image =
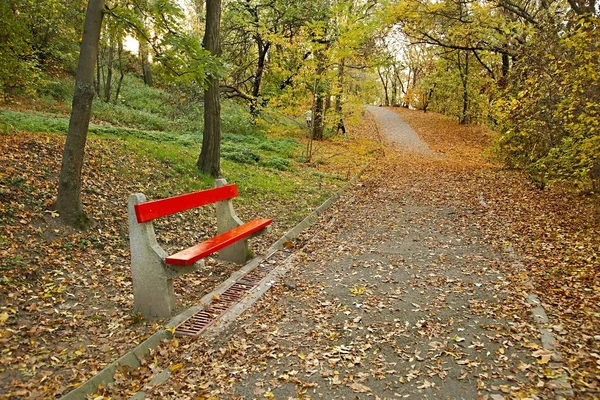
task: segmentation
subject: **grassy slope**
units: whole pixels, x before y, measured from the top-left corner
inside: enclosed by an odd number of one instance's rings
[[[57,177],[68,118],[64,113],[69,107],[46,100],[0,110],[0,271],[0,340],[5,351],[0,354],[0,397],[10,395],[39,397],[67,392],[153,332],[159,325],[131,315],[132,299],[126,207],[128,194],[141,192],[154,199],[212,186],[212,180],[198,174],[194,166],[199,150],[198,122],[189,114],[174,116],[182,110],[169,105],[171,101],[165,93],[154,93],[162,105],[148,104],[130,94],[130,114],[123,110],[124,106],[98,105],[87,148],[82,197],[86,211],[97,223],[88,233],[65,229],[48,209],[56,195]],[[368,140],[370,128],[369,124],[352,126],[349,137],[322,144],[314,165],[301,164],[303,146],[301,132],[293,126],[277,126],[276,135],[254,128],[240,111],[231,107],[224,116],[224,147],[223,174],[230,182],[238,184],[241,194],[234,204],[241,218],[268,217],[275,220],[272,232],[253,241],[251,247],[259,253],[336,190],[366,162],[375,145]],[[161,220],[157,225],[158,238],[168,250],[188,246],[215,234],[215,223],[211,206]],[[237,267],[209,260],[204,270],[176,281],[176,294],[182,306],[192,304],[229,276]],[[148,96],[143,87],[137,95]]]

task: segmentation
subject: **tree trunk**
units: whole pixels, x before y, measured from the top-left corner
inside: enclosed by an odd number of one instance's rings
[[[271,44],[270,42],[264,43],[262,39],[258,35],[256,38],[258,49],[258,59],[257,68],[255,73],[252,91],[253,100],[251,101],[250,111],[253,116],[257,116],[259,111],[260,102],[261,86],[266,61],[266,57],[270,48]]]
[[[139,51],[141,60],[142,70],[142,74],[144,82],[147,86],[153,86],[153,77],[152,70],[149,59],[149,55],[148,44],[142,40],[139,43]]]
[[[153,84],[153,78],[152,69],[150,63],[150,52],[148,43],[145,38],[139,38],[139,54],[141,63],[142,73],[142,77],[146,85],[151,87]],[[143,23],[146,28],[146,19],[142,10],[148,10],[148,0],[144,0],[140,2],[139,13]]]
[[[423,108],[423,112],[426,113],[429,106],[431,100],[433,96],[434,91],[437,85],[437,84],[438,83],[434,84],[432,88],[431,87],[428,93],[425,97],[424,105]]]
[[[344,89],[344,84],[345,62],[344,57],[340,62],[338,69],[337,80],[337,92],[335,102],[335,114],[341,114],[342,108],[342,97],[344,92],[343,87]]]
[[[123,80],[124,80],[124,69],[122,56],[123,50],[123,42],[122,37],[119,37],[118,42],[118,48],[119,66],[120,76],[115,96],[114,102],[115,104],[118,102],[118,98],[119,98]]]
[[[221,134],[219,88],[219,81],[217,77],[211,75],[208,81],[208,86],[204,94],[204,130],[202,147],[197,166],[201,172],[216,178],[220,176],[220,146]],[[221,0],[206,0],[206,27],[204,39],[204,45],[205,49],[209,50],[212,56],[217,57],[220,55],[220,40],[219,36],[221,11]]]
[[[384,87],[385,97],[385,106],[389,106],[389,98],[388,85],[388,81],[387,72],[385,75],[382,73],[380,68],[378,66],[378,74],[382,83],[383,89]]]
[[[205,23],[205,0],[194,0],[193,3],[194,9],[196,14],[196,18],[195,22],[196,24],[193,28],[194,33],[199,33],[202,31],[202,27]]]
[[[97,47],[96,62],[96,79],[94,83],[95,91],[95,92],[99,97],[101,93],[101,89],[102,75],[101,76],[102,69],[101,63],[100,61],[102,57],[101,58],[100,51],[100,46]]]
[[[468,112],[468,85],[469,63],[469,53],[465,52],[464,61],[465,59],[464,69],[461,60],[461,51],[458,51],[458,67],[462,85],[463,91],[463,99],[462,112],[459,121],[460,124],[465,124],[469,123]]]
[[[106,102],[110,102],[112,87],[113,73],[114,69],[115,37],[111,36],[109,39],[108,50],[108,56],[107,73],[104,88],[104,99]]]
[[[398,85],[396,77],[397,77],[396,67],[395,63],[393,66],[392,64],[392,79],[391,77],[392,84],[392,88],[391,105],[393,106],[397,106],[398,104]]]
[[[335,109],[334,109],[337,122],[336,134],[341,130],[344,135],[346,131],[343,120],[342,107],[342,98],[344,91],[344,82],[345,64],[345,60],[343,57],[338,68],[337,81],[337,95],[335,101]]]
[[[316,95],[314,109],[313,117],[312,134],[312,138],[315,140],[323,140],[324,136],[324,122],[323,118],[324,104],[324,97],[322,93],[317,93]]]
[[[90,220],[84,213],[81,199],[81,175],[92,104],[95,92],[94,87],[94,73],[105,4],[104,0],[90,0],[88,4],[78,64],[75,89],[68,132],[64,149],[60,174],[56,208],[65,224],[80,228],[90,227]]]
[[[508,75],[510,71],[510,59],[508,54],[503,53],[502,56],[502,75],[499,81],[499,86],[502,88],[506,88],[508,81]]]

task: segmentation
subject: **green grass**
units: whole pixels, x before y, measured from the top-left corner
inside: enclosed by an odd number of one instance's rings
[[[200,174],[195,165],[201,148],[203,123],[201,107],[178,102],[173,95],[163,90],[145,86],[139,79],[128,75],[124,80],[121,95],[115,105],[95,99],[89,133],[91,138],[98,137],[115,142],[114,149],[124,149],[133,159],[157,159],[161,164],[161,173],[150,171],[145,178],[150,181],[157,180],[157,186],[146,194],[152,197],[178,194],[213,186],[213,180]],[[267,119],[255,122],[244,107],[231,102],[223,102],[222,107],[222,173],[227,180],[238,184],[241,196],[258,202],[270,196],[297,202],[300,211],[317,205],[331,192],[324,188],[335,188],[341,184],[339,178],[331,174],[312,174],[311,169],[300,168],[303,147],[299,141],[290,137],[298,137],[299,123],[276,113],[270,114]],[[65,134],[68,129],[69,117],[62,106],[63,113],[32,111],[25,112],[0,109],[0,134],[19,131],[42,132]],[[69,103],[72,92],[68,78],[46,83],[44,97],[49,101]],[[125,164],[117,173],[128,174],[134,172]],[[45,109],[61,111],[61,107],[49,107]],[[277,137],[267,134],[267,130],[274,132]]]
[[[246,134],[238,133],[223,133],[222,138],[222,158],[242,164],[250,164],[278,170],[287,170],[293,165],[293,161],[298,155],[301,146],[299,142],[292,139],[270,138],[263,133],[254,131]],[[202,139],[201,133],[190,133],[166,132],[158,130],[146,130],[102,124],[91,123],[88,131],[92,135],[119,138],[126,140],[139,139],[163,145],[170,143],[182,148],[194,148],[198,153]],[[37,112],[23,112],[8,110],[0,110],[0,118],[3,122],[0,126],[0,130],[7,132],[17,130],[21,130],[33,132],[66,133],[68,129],[68,116]],[[142,146],[156,149],[156,146]]]

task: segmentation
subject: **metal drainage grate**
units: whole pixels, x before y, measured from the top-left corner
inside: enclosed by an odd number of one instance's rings
[[[270,272],[274,269],[277,263],[288,257],[290,253],[282,250],[274,253],[255,268],[240,278],[215,299],[203,310],[195,314],[176,328],[175,335],[182,336],[198,336],[211,325],[236,304],[240,302],[242,298],[258,285],[261,280]]]

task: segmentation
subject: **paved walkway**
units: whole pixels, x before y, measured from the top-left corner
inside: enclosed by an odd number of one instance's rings
[[[381,134],[385,137],[387,141],[393,143],[399,151],[428,156],[433,156],[434,152],[429,147],[426,143],[422,141],[413,129],[400,118],[397,114],[390,110],[385,108],[373,106],[368,106],[367,109],[376,118]]]
[[[222,399],[309,399],[484,399],[499,400],[510,394],[516,398],[550,398],[535,388],[538,379],[531,354],[539,345],[535,328],[530,322],[529,308],[520,296],[515,296],[504,276],[512,272],[511,259],[487,246],[481,238],[474,211],[452,201],[452,186],[439,189],[420,185],[419,167],[401,156],[383,159],[304,236],[308,243],[293,255],[290,269],[282,282],[278,283],[215,342],[193,342],[173,351],[182,354],[181,360],[169,381],[146,393],[150,398],[185,398],[207,393]],[[377,108],[369,108],[380,123],[383,133],[404,152],[427,155],[434,154],[394,112]]]
[[[522,321],[498,318],[498,307],[511,294],[502,273],[511,262],[482,243],[477,228],[463,222],[467,216],[450,205],[432,206],[426,192],[408,192],[406,186],[395,184],[393,168],[384,168],[384,176],[369,176],[339,203],[304,251],[305,255],[296,261],[281,292],[268,301],[269,307],[239,326],[232,340],[243,340],[274,353],[264,366],[235,385],[229,394],[243,398],[260,398],[269,393],[277,399],[298,398],[300,392],[311,398],[335,399],[376,398],[449,399],[476,399],[480,395],[497,395],[497,399],[519,390],[519,382],[527,382],[527,368],[518,367],[535,361],[526,357],[530,350],[507,339],[506,327],[522,325]],[[429,156],[434,154],[415,132],[392,111],[376,107],[369,107],[380,126],[381,132],[401,152]],[[267,330],[256,329],[257,325],[267,325]]]

